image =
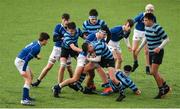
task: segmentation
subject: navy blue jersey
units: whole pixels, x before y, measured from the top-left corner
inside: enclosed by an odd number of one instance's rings
[[[125,75],[124,74],[122,71],[118,71],[115,75],[117,80],[119,80],[122,84],[122,88],[124,89],[129,88],[134,92],[136,92],[138,89],[134,82],[127,76]],[[113,90],[117,90],[118,88],[113,82],[112,80],[109,80],[109,82],[111,86],[113,89]]]
[[[123,31],[123,27],[121,26],[118,26],[114,27],[110,30],[111,34],[111,39],[109,39],[115,42],[116,42],[120,41],[122,38],[128,38],[130,34],[130,32],[125,32]]]
[[[91,24],[89,20],[84,21],[82,28],[83,29],[83,33],[88,33],[89,34],[96,33],[98,29],[99,30],[103,25],[106,25],[105,21],[98,19],[96,24],[95,25]]]
[[[26,46],[26,47],[22,49],[20,53],[18,54],[18,58],[19,58],[25,61],[23,68],[23,71],[27,71],[26,70],[28,63],[32,58],[37,57],[37,56],[39,53],[41,49],[41,46],[39,41],[35,41],[27,45]]]
[[[70,46],[72,43],[76,46],[78,47],[78,40],[79,36],[82,37],[82,33],[80,29],[78,28],[77,27],[76,32],[74,36],[71,36],[67,31],[64,35],[64,39],[62,43],[62,47],[66,48],[67,49],[71,49]]]
[[[89,34],[86,39],[86,42],[98,41],[97,36],[96,38],[96,33],[91,33],[93,34]],[[101,39],[100,41],[106,42],[105,39]]]
[[[145,36],[146,38],[149,51],[150,52],[155,52],[153,50],[159,46],[161,45],[162,41],[168,37],[166,33],[165,32],[162,27],[155,23],[152,27],[145,27]]]
[[[96,54],[96,56],[101,56],[101,60],[102,58],[105,59],[114,59],[113,56],[112,52],[111,52],[105,43],[101,41],[94,41],[90,43],[93,45],[94,50]]]
[[[143,23],[145,13],[141,12],[143,13],[141,13],[134,18],[134,23],[137,23],[135,27],[135,29],[139,30],[140,31],[145,31],[145,27],[144,22]],[[156,16],[154,19],[154,22],[156,22]]]
[[[62,24],[57,24],[54,30],[53,37],[55,44],[56,47],[61,47],[63,40],[64,35],[66,32],[66,30]]]

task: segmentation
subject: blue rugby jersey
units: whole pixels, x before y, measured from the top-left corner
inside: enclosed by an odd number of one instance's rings
[[[89,34],[96,33],[98,29],[99,30],[103,25],[106,25],[105,21],[98,19],[96,24],[94,25],[91,24],[89,20],[84,21],[83,26],[82,24],[83,33],[88,33]]]
[[[145,31],[145,27],[144,22],[143,23],[145,13],[143,12],[139,14],[134,18],[134,23],[137,23],[135,27],[135,29],[139,30],[140,31]],[[154,15],[155,19],[154,17],[154,22],[156,22],[156,17]]]
[[[128,77],[129,76],[124,75],[122,71],[118,71],[117,73],[116,71],[115,77],[116,75],[116,79],[118,79],[122,84],[122,88],[124,89],[129,88],[134,92],[136,92],[138,89],[134,82]],[[117,90],[117,86],[114,84],[112,80],[109,80],[110,83],[112,88],[114,89],[112,90]]]
[[[61,47],[61,45],[63,41],[62,37],[63,39],[65,32],[66,34],[66,30],[62,24],[57,24],[54,30],[54,31],[53,35],[54,39],[58,39],[59,36],[60,38],[60,40],[56,41],[55,42],[55,46],[57,47]]]
[[[70,44],[72,44],[72,43],[76,46],[78,47],[78,40],[79,36],[82,37],[82,33],[80,29],[78,28],[77,27],[76,32],[74,36],[71,36],[67,31],[64,35],[64,39],[62,43],[62,47],[66,48],[67,49],[72,49],[70,48]]]
[[[122,38],[128,38],[130,34],[130,32],[125,32],[123,31],[123,27],[121,26],[118,26],[114,27],[110,30],[111,34],[111,39],[109,39],[115,42],[116,42],[120,41]]]
[[[93,45],[94,50],[96,54],[96,56],[101,56],[101,59],[114,59],[113,56],[112,52],[111,52],[105,43],[100,41],[94,41],[90,43]]]
[[[19,58],[25,61],[24,65],[22,70],[25,71],[26,71],[26,70],[28,63],[32,58],[37,57],[37,56],[39,53],[41,49],[41,46],[39,41],[35,41],[25,46],[25,49],[24,47],[18,55],[18,59]]]
[[[155,23],[150,27],[145,27],[145,36],[146,38],[149,51],[150,52],[155,52],[153,50],[159,46],[161,45],[162,41],[168,37],[167,35],[161,26]]]

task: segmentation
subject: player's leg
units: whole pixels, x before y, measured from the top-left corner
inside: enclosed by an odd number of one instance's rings
[[[96,87],[94,83],[95,71],[93,68],[91,71],[90,69],[87,73],[86,80],[86,87],[87,87],[93,90],[96,90]]]
[[[149,53],[147,45],[147,43],[144,47],[145,58],[146,62],[146,69],[145,67],[146,71],[146,74],[150,74],[150,70],[149,57]]]
[[[73,72],[71,64],[71,57],[69,56],[67,60],[67,69],[69,73],[69,77],[72,78],[73,76]]]
[[[116,50],[116,54],[117,58],[115,68],[115,69],[119,70],[117,69],[121,69],[121,65],[123,60],[122,59],[122,55],[120,51]]]
[[[75,70],[75,72],[72,78],[67,79],[58,84],[53,87],[53,93],[54,97],[59,97],[59,94],[62,88],[65,86],[75,82],[78,81],[79,77],[80,79],[80,76],[84,69],[85,68],[81,66],[77,66]]]
[[[29,69],[28,65],[26,70],[26,71],[23,71],[22,70],[25,62],[24,61],[24,60],[17,58],[15,60],[15,65],[18,70],[23,78],[24,78],[24,84],[22,97],[21,102],[21,104],[26,105],[34,105],[29,98],[30,98],[29,95],[30,85],[32,82],[32,80],[30,72],[27,71],[28,69],[29,71]]]
[[[47,64],[43,69],[41,72],[41,73],[38,78],[37,81],[32,84],[32,86],[33,86],[37,87],[41,82],[43,79],[51,69],[57,60],[58,61],[60,58],[61,48],[59,47],[54,46],[50,56],[49,57],[48,63]]]
[[[67,63],[66,65],[67,61],[66,57],[62,57],[60,58],[61,64],[61,65],[58,72],[58,83],[61,83],[63,80],[64,76],[64,72],[67,65]]]

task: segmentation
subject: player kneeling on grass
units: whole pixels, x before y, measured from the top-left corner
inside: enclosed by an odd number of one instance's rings
[[[23,95],[22,97],[21,104],[26,105],[35,105],[32,102],[33,99],[29,96],[29,92],[30,86],[32,82],[32,72],[28,65],[28,62],[35,57],[35,58],[40,59],[39,55],[38,55],[40,51],[42,46],[44,46],[48,43],[48,39],[51,37],[46,33],[42,32],[40,35],[39,40],[37,41],[35,41],[26,46],[18,55],[15,60],[15,65],[23,78],[24,78],[25,81],[23,89]]]
[[[125,95],[123,90],[127,88],[130,88],[136,95],[140,95],[141,93],[141,92],[137,87],[134,82],[130,79],[129,74],[131,73],[132,67],[129,65],[125,65],[124,67],[124,71],[120,71],[116,72],[115,76],[117,77],[115,78],[121,82],[121,86],[122,90],[121,89],[120,94],[116,100],[117,101],[122,101],[123,98],[125,98]],[[112,80],[109,80],[109,84],[110,83],[113,90],[114,91],[119,90],[117,86],[116,86]]]

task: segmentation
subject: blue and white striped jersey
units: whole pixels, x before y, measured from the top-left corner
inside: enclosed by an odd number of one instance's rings
[[[109,39],[115,42],[116,42],[120,41],[122,38],[128,38],[130,34],[130,32],[125,32],[123,31],[123,27],[121,26],[118,26],[114,27],[110,30],[111,34],[111,39]]]
[[[55,38],[60,37],[60,40],[56,41],[55,42],[55,46],[57,47],[61,47],[61,45],[63,41],[62,37],[63,39],[65,32],[66,34],[66,30],[62,24],[57,24],[54,30],[53,37]]]
[[[139,30],[140,31],[145,31],[145,27],[144,22],[143,23],[145,13],[143,12],[139,14],[134,18],[134,23],[137,23],[135,27],[135,29]],[[156,16],[154,19],[154,22],[156,22]]]
[[[167,35],[161,26],[156,23],[154,23],[153,26],[149,27],[145,27],[145,36],[146,38],[149,51],[149,52],[153,52],[154,49],[161,45],[162,41],[168,37]]]
[[[78,28],[77,27],[76,32],[74,36],[71,36],[67,31],[64,35],[64,39],[62,43],[62,47],[66,48],[67,49],[71,49],[70,46],[72,43],[76,46],[78,47],[78,40],[79,36],[82,37],[82,33],[80,29]]]
[[[91,24],[89,20],[84,21],[83,26],[82,24],[83,33],[88,33],[89,34],[96,33],[98,29],[99,30],[103,25],[106,25],[105,21],[98,19],[96,24],[95,25]]]
[[[134,82],[127,76],[125,75],[124,74],[122,71],[118,71],[117,73],[116,71],[115,77],[116,75],[116,79],[120,81],[122,84],[122,88],[124,89],[129,88],[134,92],[136,92],[138,89]],[[111,85],[111,87],[115,90],[117,88],[115,84],[111,81],[109,81]]]
[[[93,45],[94,50],[96,54],[96,56],[101,56],[101,59],[114,59],[113,56],[112,52],[111,52],[105,43],[101,41],[94,41],[90,43]]]
[[[37,56],[39,53],[41,49],[41,46],[39,41],[35,41],[25,46],[25,49],[24,47],[18,55],[18,59],[19,58],[25,61],[23,68],[23,71],[27,71],[26,70],[28,63],[32,58],[37,57]]]

